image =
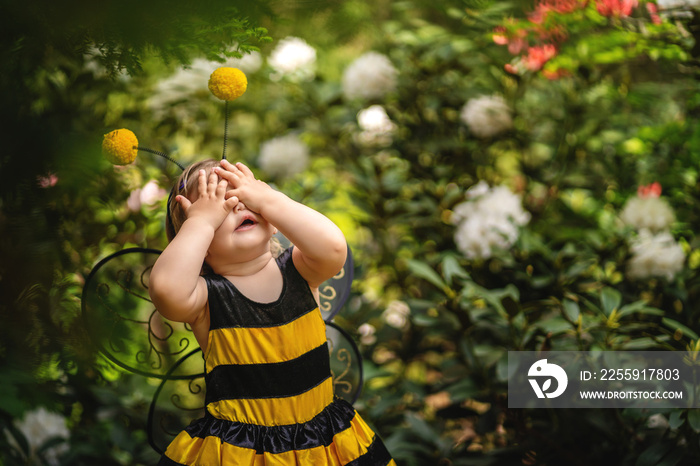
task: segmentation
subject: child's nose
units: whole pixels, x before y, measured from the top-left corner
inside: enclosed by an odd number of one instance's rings
[[[234,207],[234,212],[238,212],[243,210],[247,208],[246,207],[242,201],[239,201]]]

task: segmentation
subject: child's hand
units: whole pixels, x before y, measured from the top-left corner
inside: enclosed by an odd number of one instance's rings
[[[256,213],[262,214],[262,210],[265,204],[276,191],[275,191],[264,182],[256,179],[252,171],[242,163],[233,164],[223,159],[221,163],[222,168],[217,167],[213,170],[222,178],[233,188],[226,193],[226,198],[237,198],[250,210]]]
[[[184,196],[178,195],[175,200],[177,201],[185,212],[187,219],[200,219],[212,226],[214,230],[218,229],[226,217],[239,202],[237,196],[226,196],[228,185],[228,181],[224,179],[219,180],[219,178],[213,169],[207,181],[206,173],[204,169],[200,169],[198,176],[198,181],[197,198],[193,203]]]

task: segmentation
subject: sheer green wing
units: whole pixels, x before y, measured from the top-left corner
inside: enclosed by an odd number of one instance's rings
[[[154,263],[161,251],[153,249],[129,248],[110,255],[102,260],[93,268],[84,285],[82,297],[82,317],[92,342],[108,360],[127,371],[148,377],[163,378],[168,374],[168,378],[188,378],[204,372],[201,360],[197,363],[179,364],[176,372],[169,371],[180,358],[199,346],[188,324],[172,322],[162,317],[155,308],[148,294],[150,272]]]

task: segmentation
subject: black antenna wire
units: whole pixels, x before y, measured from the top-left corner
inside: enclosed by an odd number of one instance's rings
[[[184,171],[185,167],[175,160],[168,155],[163,152],[139,146],[140,147],[135,147],[137,150],[142,151],[148,152],[153,154],[158,155],[175,164],[182,170]]]
[[[225,101],[225,117],[224,128],[223,149],[222,160],[226,160],[227,137],[228,131],[228,122],[229,116],[228,101]]]

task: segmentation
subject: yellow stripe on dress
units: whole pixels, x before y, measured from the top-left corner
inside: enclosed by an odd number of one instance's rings
[[[366,452],[374,440],[374,433],[359,415],[355,415],[347,429],[336,434],[329,446],[320,446],[302,450],[292,450],[275,454],[268,452],[257,454],[255,450],[241,447],[222,442],[220,438],[213,436],[204,438],[192,437],[185,431],[181,432],[167,449],[166,455],[175,462],[188,465],[220,465],[224,459],[226,465],[234,465],[238,464],[247,465],[298,464],[340,466],[354,461]]]
[[[288,361],[300,356],[326,342],[325,323],[318,308],[317,308],[291,322],[277,327],[251,328],[236,327],[211,330],[208,335],[206,362],[207,373],[220,364],[255,364],[274,363]]]
[[[267,426],[284,425],[308,422],[333,401],[333,379],[329,376],[326,380],[315,387],[299,395],[287,397],[250,399],[231,399],[212,402],[207,405],[208,412],[216,418],[239,422]]]

